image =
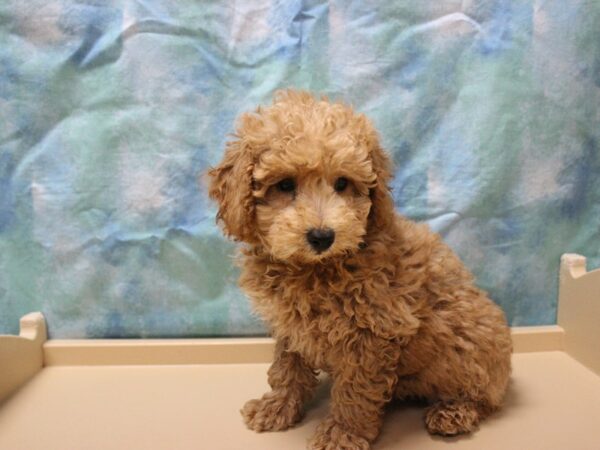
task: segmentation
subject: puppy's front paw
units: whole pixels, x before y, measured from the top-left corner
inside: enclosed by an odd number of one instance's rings
[[[290,427],[299,421],[302,417],[302,408],[300,402],[281,391],[273,391],[265,394],[261,399],[256,399],[248,401],[240,411],[248,428],[258,432],[269,431],[281,431]]]
[[[370,450],[370,443],[364,438],[356,435],[343,429],[333,418],[329,417],[319,425],[315,434],[308,446],[309,450]]]

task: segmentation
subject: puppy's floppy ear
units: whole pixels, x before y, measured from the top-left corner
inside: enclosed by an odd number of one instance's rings
[[[369,214],[369,222],[370,226],[380,229],[386,228],[393,219],[394,213],[394,205],[389,184],[392,172],[392,163],[388,155],[381,147],[377,133],[371,123],[365,117],[366,139],[372,164],[373,170],[377,177],[375,186],[371,188],[370,193],[372,203],[371,210]]]
[[[252,192],[252,177],[254,165],[252,151],[239,139],[227,143],[226,151],[220,165],[209,170],[209,196],[218,203],[217,221],[222,224],[225,234],[233,239],[251,243],[257,239],[255,231],[255,207]]]

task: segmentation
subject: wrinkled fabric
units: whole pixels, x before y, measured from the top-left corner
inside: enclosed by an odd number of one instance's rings
[[[399,213],[430,224],[462,257],[514,325],[555,324],[559,257],[566,251],[587,255],[591,268],[600,265],[600,110],[600,3],[593,1],[490,0],[398,1],[183,1],[4,0],[0,4],[0,333],[16,333],[20,315],[40,309],[47,318],[52,338],[247,335],[266,331],[235,284],[234,246],[223,238],[215,225],[215,210],[197,176],[219,161],[237,114],[268,101],[275,89],[294,86],[345,100],[372,118],[397,166],[392,190]]]

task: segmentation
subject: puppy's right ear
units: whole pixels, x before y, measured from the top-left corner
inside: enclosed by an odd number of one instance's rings
[[[218,203],[217,222],[221,224],[226,235],[236,240],[252,243],[257,240],[255,229],[255,208],[252,193],[252,177],[254,165],[251,152],[240,139],[227,143],[225,154],[221,163],[208,171],[209,181],[209,196]]]

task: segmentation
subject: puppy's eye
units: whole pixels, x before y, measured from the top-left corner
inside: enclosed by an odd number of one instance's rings
[[[291,193],[295,190],[296,186],[294,179],[290,178],[285,178],[277,183],[277,187],[279,191],[287,193]]]
[[[341,177],[337,179],[334,184],[334,189],[338,192],[343,192],[346,188],[348,185],[348,181],[346,178],[342,177]]]

